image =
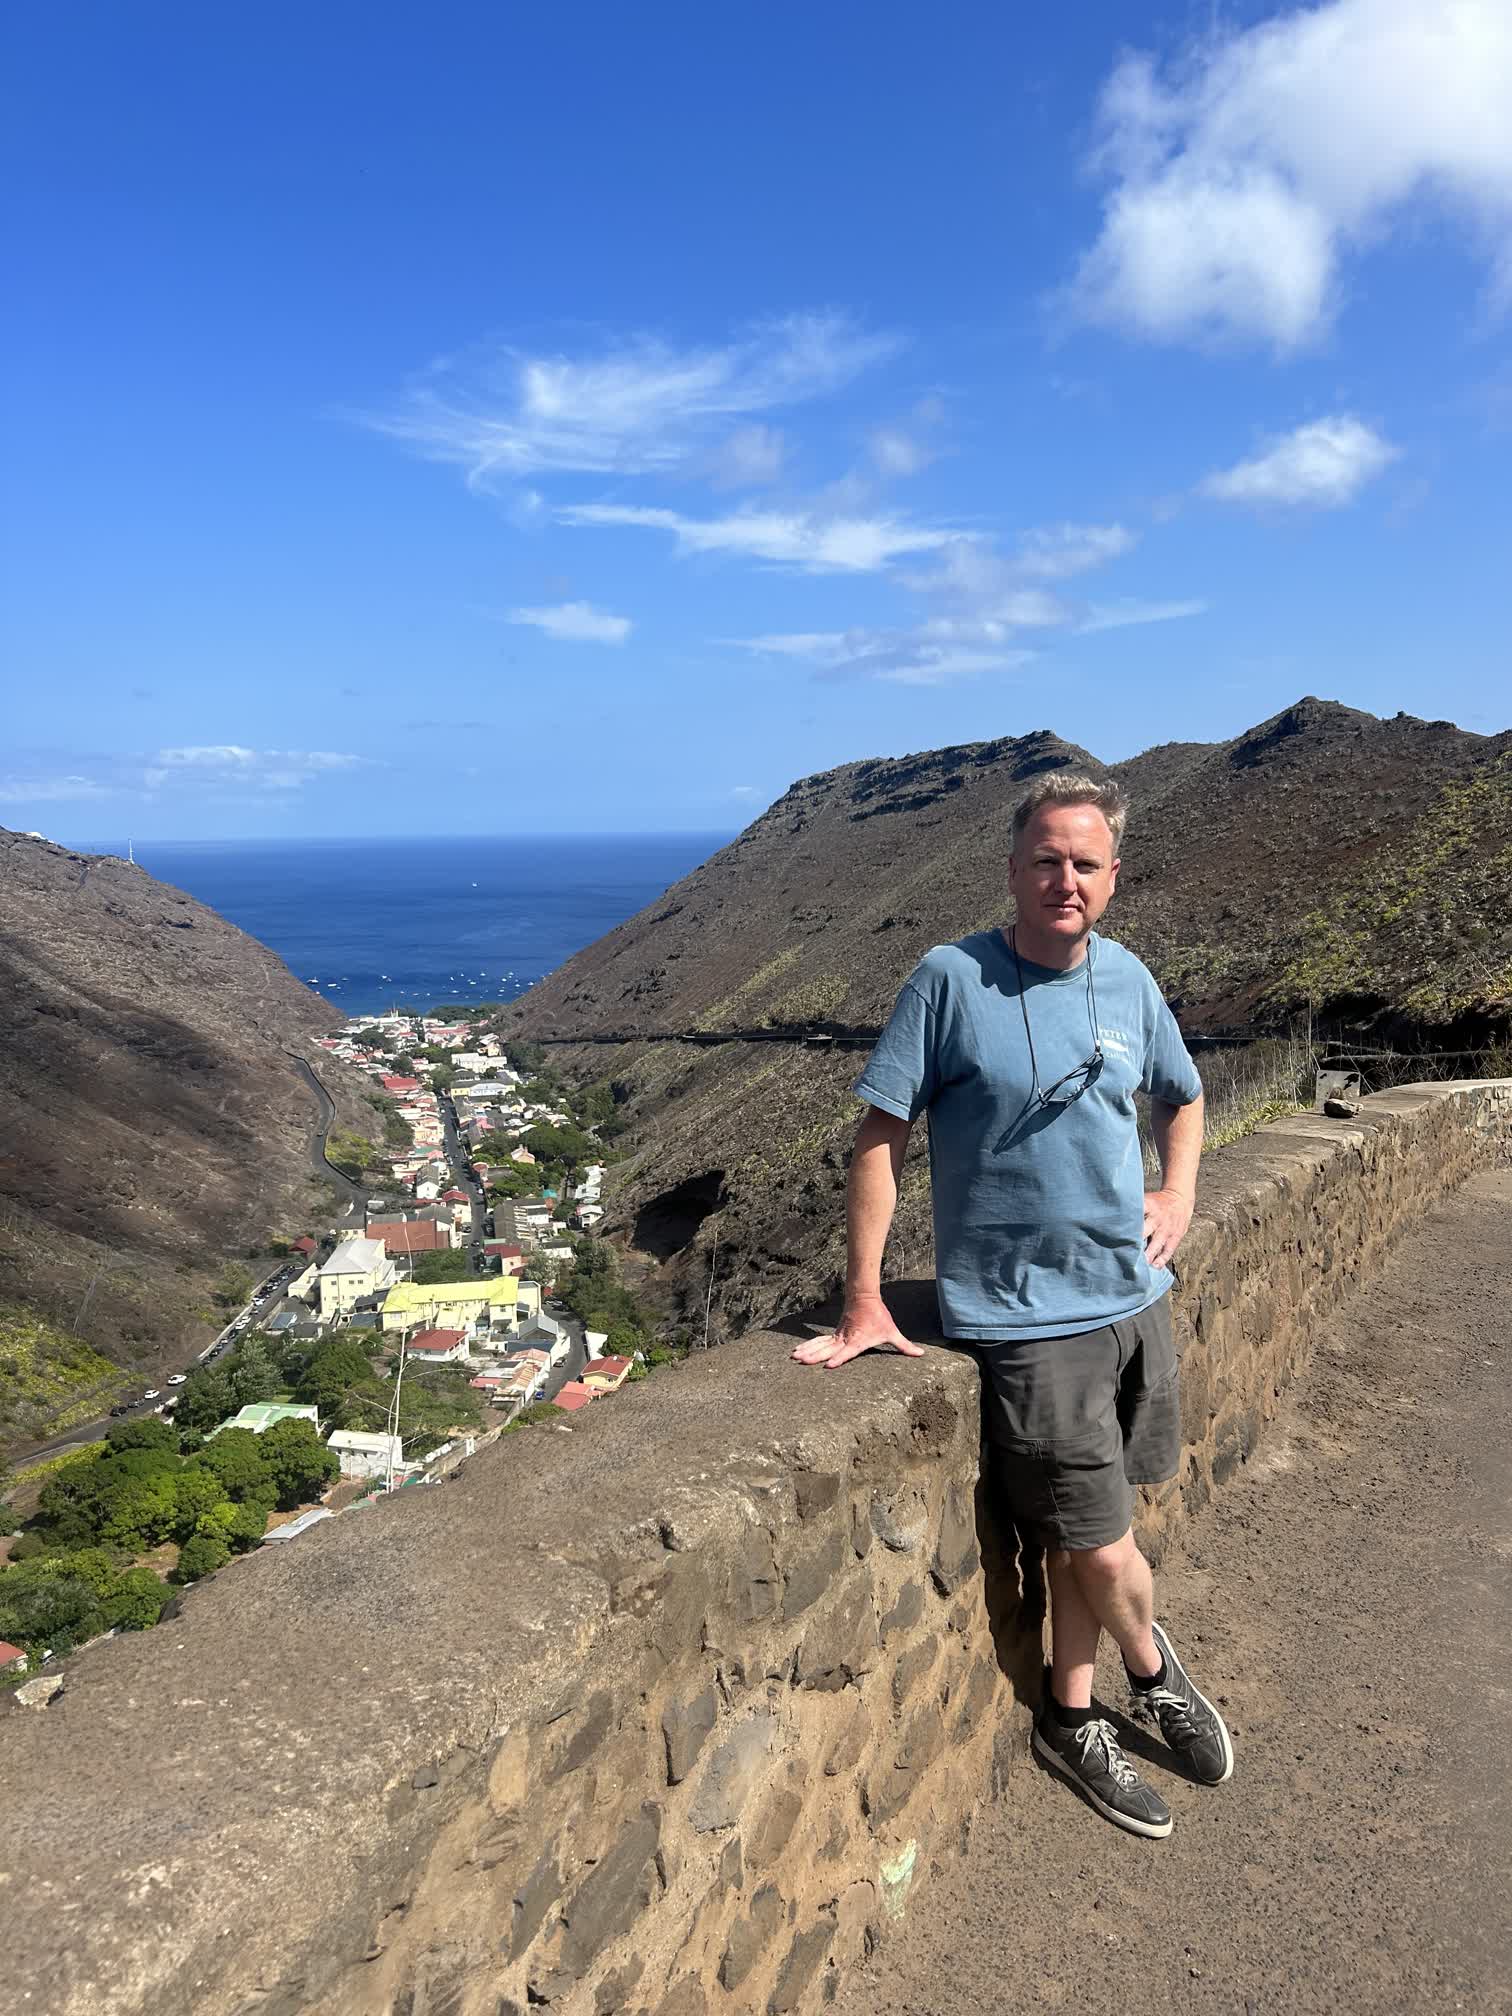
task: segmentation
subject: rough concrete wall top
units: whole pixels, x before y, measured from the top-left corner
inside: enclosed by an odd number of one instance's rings
[[[293,2009],[276,1985],[364,1955],[389,1897],[400,1894],[442,1833],[464,1777],[483,1771],[510,1735],[539,1746],[603,1675],[653,1675],[699,1646],[697,1617],[681,1619],[689,1645],[666,1640],[674,1615],[643,1599],[670,1556],[729,1561],[775,1503],[802,1518],[805,1473],[867,1485],[974,1446],[978,1380],[972,1360],[941,1349],[919,1360],[870,1356],[834,1376],[791,1364],[792,1337],[763,1332],[620,1394],[564,1426],[508,1437],[448,1481],[324,1523],[291,1548],[260,1552],[193,1589],[170,1622],[90,1650],[69,1664],[65,1692],[45,1711],[11,1710],[0,1723],[0,1905],[12,1993],[60,2016]],[[1358,1121],[1288,1120],[1208,1159],[1192,1252],[1209,1252],[1280,1187],[1346,1179],[1374,1134],[1412,1135],[1418,1124],[1504,1130],[1507,1088],[1416,1087],[1368,1100]],[[917,1290],[896,1305],[923,1336]]]

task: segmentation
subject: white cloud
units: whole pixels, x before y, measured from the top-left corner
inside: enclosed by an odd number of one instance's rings
[[[371,759],[342,751],[260,750],[241,745],[198,745],[160,749],[147,759],[136,781],[151,792],[167,787],[220,790],[232,785],[279,791],[297,790],[319,775],[361,767]]]
[[[93,779],[77,774],[18,773],[14,772],[0,776],[0,802],[40,803],[82,800],[112,795],[110,787]]]
[[[1512,12],[1505,0],[1330,0],[1210,41],[1162,77],[1147,54],[1125,57],[1103,91],[1097,168],[1114,178],[1099,238],[1083,259],[1070,291],[1071,306],[1085,318],[1162,342],[1218,337],[1265,341],[1285,352],[1319,335],[1336,307],[1342,258],[1386,233],[1413,199],[1428,199],[1458,221],[1491,266],[1500,292],[1512,290]]]
[[[1092,634],[1113,629],[1185,619],[1206,613],[1208,605],[1203,600],[1148,602],[1130,600],[1108,605],[1092,605],[1075,627],[1080,634]]]
[[[868,437],[868,448],[873,462],[880,474],[889,477],[905,477],[916,473],[934,459],[934,450],[912,433],[897,427],[875,428]]]
[[[1063,523],[1029,531],[1022,536],[1015,565],[1019,573],[1036,578],[1061,579],[1102,566],[1130,551],[1137,542],[1136,535],[1118,523],[1104,526]]]
[[[512,611],[508,619],[512,624],[534,626],[557,641],[592,642],[618,645],[624,643],[632,628],[631,619],[599,610],[589,603],[576,601],[548,607],[518,608]]]
[[[741,784],[731,787],[730,794],[734,798],[746,799],[753,798],[758,795],[756,787],[748,784]]]
[[[1273,441],[1261,454],[1206,477],[1199,486],[1200,493],[1216,500],[1260,507],[1294,507],[1335,508],[1348,504],[1364,486],[1382,473],[1400,452],[1375,431],[1352,416],[1335,416],[1308,423]]]
[[[560,523],[576,526],[631,527],[669,532],[681,554],[734,554],[779,567],[814,573],[880,571],[900,556],[943,549],[968,537],[955,529],[920,526],[887,517],[830,517],[810,512],[740,510],[718,519],[696,520],[665,508],[610,505],[576,505],[561,508],[556,515]]]
[[[730,424],[835,390],[898,350],[897,336],[865,332],[838,313],[795,314],[763,325],[722,347],[680,350],[649,336],[618,343],[593,356],[533,356],[508,347],[460,366],[449,359],[416,387],[400,411],[369,423],[434,460],[463,467],[469,485],[482,489],[548,471],[629,474],[666,473],[701,459]],[[748,439],[736,453],[771,464],[775,443]]]
[[[715,450],[710,467],[711,480],[717,488],[734,489],[763,486],[776,482],[782,474],[787,452],[786,438],[781,429],[761,424],[753,424],[736,430]]]
[[[784,657],[809,663],[820,678],[870,677],[895,683],[937,685],[986,673],[1011,670],[1033,659],[1033,651],[1006,647],[1011,631],[1007,625],[937,619],[908,629],[854,627],[842,632],[781,633],[729,641],[754,655]]]

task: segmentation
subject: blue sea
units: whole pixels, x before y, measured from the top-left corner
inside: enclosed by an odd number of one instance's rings
[[[729,840],[728,833],[659,835],[268,841],[138,844],[135,858],[150,874],[187,892],[274,950],[299,978],[350,1015],[511,999],[660,894]]]

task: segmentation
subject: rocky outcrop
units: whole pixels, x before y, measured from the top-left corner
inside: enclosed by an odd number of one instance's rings
[[[152,1367],[205,1333],[194,1312],[204,1304],[205,1272],[312,1213],[310,1144],[320,1113],[290,1057],[340,1018],[268,950],[191,898],[120,859],[82,854],[25,836],[0,832],[0,1298],[22,1299],[120,1359]],[[316,1051],[321,1073],[355,1117],[354,1092]]]

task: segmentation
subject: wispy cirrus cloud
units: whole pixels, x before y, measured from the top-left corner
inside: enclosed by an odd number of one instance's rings
[[[93,778],[74,772],[38,770],[13,770],[0,775],[0,803],[43,803],[79,801],[111,795],[110,787]]]
[[[1198,599],[1163,601],[1128,600],[1089,607],[1075,625],[1078,634],[1088,635],[1121,628],[1188,619],[1208,613],[1208,602]]]
[[[782,429],[759,423],[738,428],[715,448],[710,458],[709,475],[715,489],[730,490],[763,487],[777,482],[782,476],[788,452],[788,441]]]
[[[363,767],[375,760],[352,753],[321,750],[259,749],[242,744],[164,746],[148,753],[71,754],[60,762],[55,752],[33,751],[30,759],[0,776],[0,801],[41,803],[106,798],[141,798],[166,792],[247,795],[295,791],[319,777]]]
[[[1099,237],[1082,261],[1067,297],[1074,314],[1157,342],[1220,339],[1263,342],[1284,353],[1317,338],[1336,310],[1343,259],[1385,236],[1415,200],[1453,222],[1491,267],[1494,288],[1504,299],[1512,289],[1512,13],[1504,0],[1329,0],[1208,41],[1162,73],[1145,53],[1125,57],[1104,89],[1094,170],[1112,180]]]
[[[1017,573],[1035,578],[1062,579],[1093,570],[1132,551],[1138,537],[1122,524],[1091,524],[1061,523],[1029,530],[1022,535],[1013,564]]]
[[[863,573],[883,570],[900,557],[947,548],[972,537],[955,528],[926,526],[887,516],[831,516],[816,512],[742,509],[718,518],[696,519],[665,508],[607,504],[564,506],[555,514],[559,523],[583,527],[630,527],[667,532],[681,555],[717,554],[744,557],[775,567],[813,573]]]
[[[162,748],[144,762],[140,775],[141,786],[151,793],[167,787],[219,790],[228,786],[280,792],[297,790],[319,776],[360,767],[372,759],[345,752],[268,749],[222,744]]]
[[[552,606],[514,609],[506,620],[513,624],[535,627],[556,641],[589,642],[618,645],[624,643],[633,628],[632,619],[600,610],[587,602],[575,601]]]
[[[899,336],[865,330],[840,312],[797,313],[757,325],[723,345],[681,349],[650,335],[611,342],[592,354],[533,354],[508,345],[440,365],[414,386],[396,412],[368,417],[366,422],[430,459],[459,466],[472,487],[484,490],[546,472],[631,475],[665,474],[704,463],[719,448],[761,473],[747,480],[770,481],[781,463],[777,436],[753,431],[754,418],[837,390],[899,350]]]
[[[1197,491],[1210,499],[1258,508],[1338,508],[1350,503],[1366,485],[1379,476],[1401,452],[1374,429],[1350,415],[1318,419],[1270,441],[1260,454],[1204,478]]]
[[[911,685],[938,685],[990,673],[1011,671],[1033,659],[1035,653],[1014,643],[1015,630],[1005,623],[942,618],[903,628],[857,627],[835,632],[779,633],[727,641],[757,657],[774,657],[805,662],[820,679],[869,678]]]

